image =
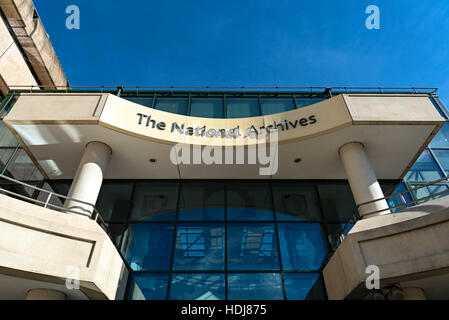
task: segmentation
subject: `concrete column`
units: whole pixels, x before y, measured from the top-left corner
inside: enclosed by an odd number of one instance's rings
[[[423,289],[421,288],[414,287],[410,287],[408,288],[404,288],[402,289],[404,294],[404,300],[427,300]]]
[[[373,200],[379,199],[384,197],[384,195],[373,169],[366,155],[364,146],[359,142],[354,142],[343,145],[340,149],[339,154],[342,162],[356,203],[358,205]],[[385,199],[371,204],[362,206],[359,208],[359,212],[362,218],[366,216],[367,213],[383,209],[388,209],[389,207]],[[391,211],[387,210],[375,215],[380,215],[389,213]]]
[[[56,290],[50,289],[32,289],[28,291],[27,295],[26,300],[64,300],[66,299],[66,295],[62,292]]]
[[[82,158],[69,192],[68,197],[90,203],[95,205],[101,188],[103,179],[107,166],[110,157],[112,152],[111,148],[105,144],[100,142],[89,142],[86,147]],[[91,206],[79,203],[75,201],[67,200],[64,206],[67,208],[89,216],[91,215],[93,210]]]

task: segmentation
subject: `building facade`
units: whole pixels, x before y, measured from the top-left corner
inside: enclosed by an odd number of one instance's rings
[[[85,88],[69,86],[45,32],[37,35],[29,30],[43,28],[31,2],[10,1],[1,2],[0,38],[10,42],[0,60],[3,98],[0,111],[0,168],[0,299],[264,300],[387,299],[449,299],[449,245],[445,241],[449,225],[446,175],[449,168],[449,114],[434,89],[362,88],[178,88],[112,87]],[[368,288],[366,282],[372,265],[379,270],[379,289]],[[19,27],[36,44],[44,42],[45,46],[26,47],[17,36]],[[17,69],[23,68],[21,79],[15,79]]]

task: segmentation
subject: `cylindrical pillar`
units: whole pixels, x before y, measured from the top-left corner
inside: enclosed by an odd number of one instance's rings
[[[383,198],[384,195],[373,169],[367,157],[363,144],[359,142],[353,142],[344,145],[340,148],[339,153],[342,162],[355,200],[357,205],[374,200]],[[362,218],[371,212],[386,209],[388,209],[375,215],[380,215],[390,213],[386,200],[380,200],[368,205],[364,205],[359,208],[359,212]]]
[[[66,295],[62,292],[56,290],[50,289],[32,289],[28,291],[27,295],[26,300],[64,300],[66,299]]]
[[[101,142],[89,142],[86,147],[82,158],[69,192],[68,197],[95,205],[101,188],[103,179],[112,150],[109,146]],[[91,216],[93,209],[91,206],[71,200],[66,200],[65,207],[67,208],[89,216]]]
[[[423,289],[422,288],[414,287],[410,287],[408,288],[404,288],[402,289],[404,294],[404,300],[427,300]]]

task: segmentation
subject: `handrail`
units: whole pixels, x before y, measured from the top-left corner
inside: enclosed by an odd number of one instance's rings
[[[0,186],[0,191],[9,195],[20,198],[33,203],[43,205],[44,208],[51,208],[59,211],[64,213],[68,212],[84,216],[96,221],[96,222],[109,234],[107,226],[96,207],[92,204],[81,200],[76,199],[43,189],[23,182],[4,175],[0,173],[0,178],[9,181],[27,188],[30,188],[37,191],[42,192],[48,195],[45,202],[5,189]],[[56,205],[50,203],[51,199],[53,196],[75,202],[80,204],[85,205],[92,207],[92,213],[85,213],[74,210],[74,209],[78,208],[82,210],[86,210],[80,206],[75,206],[70,208],[66,208]]]
[[[360,218],[360,214],[359,210],[361,206],[398,197],[401,199],[401,204],[391,207],[384,209],[372,211],[373,212],[364,213],[364,216],[368,216],[374,214],[386,211],[389,211],[403,207],[407,208],[408,206],[415,205],[419,202],[422,202],[429,199],[443,195],[449,194],[449,188],[443,191],[439,192],[417,199],[406,202],[403,194],[410,193],[417,190],[431,186],[437,185],[438,183],[449,180],[449,176],[427,183],[411,189],[402,191],[394,194],[377,199],[362,203],[356,206],[354,212],[343,227],[338,231],[337,236],[337,241],[328,255],[327,259],[324,261],[328,261],[333,254],[341,243],[345,238],[345,234],[350,224],[357,222]],[[399,214],[403,211],[398,211],[396,212],[390,212],[390,214]]]
[[[96,86],[92,85],[80,86],[52,86],[52,87],[40,85],[15,85],[13,86],[0,86],[0,88],[5,88],[13,90],[29,90],[33,93],[33,90],[49,90],[66,91],[70,90],[74,91],[78,89],[97,89],[102,91],[106,90],[117,91],[119,87],[123,90],[127,89],[137,91],[142,89],[153,90],[165,90],[169,91],[186,90],[202,90],[205,92],[209,92],[212,90],[218,90],[229,91],[229,90],[246,92],[244,90],[270,90],[276,93],[285,90],[303,90],[310,93],[319,92],[324,92],[328,93],[334,91],[349,93],[354,90],[363,90],[371,92],[377,92],[383,94],[391,93],[386,90],[397,90],[416,94],[429,92],[434,93],[438,92],[438,88],[432,87],[351,87],[347,87],[301,86],[234,86],[120,86]],[[425,92],[418,92],[420,91],[427,91]]]

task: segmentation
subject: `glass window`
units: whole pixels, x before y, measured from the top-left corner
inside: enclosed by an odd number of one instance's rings
[[[19,144],[15,137],[14,136],[8,128],[3,121],[0,121],[0,147],[14,147],[18,145]]]
[[[224,224],[202,224],[177,224],[176,246],[174,256],[173,269],[179,271],[202,270],[224,270]]]
[[[297,108],[301,108],[320,102],[326,100],[325,98],[297,98],[296,100],[297,104]]]
[[[291,98],[273,98],[271,99],[262,99],[262,109],[263,115],[268,115],[285,112],[290,111],[296,109],[296,107],[293,99]]]
[[[432,156],[428,150],[425,150],[415,163],[409,172],[406,174],[405,179],[406,181],[415,182],[429,182],[441,179],[443,175]]]
[[[247,274],[228,274],[228,298],[231,300],[283,300],[282,283],[280,274],[276,273],[251,273]]]
[[[224,105],[223,98],[200,98],[196,99],[192,99],[191,106],[191,110],[190,115],[194,117],[215,118],[224,118]]]
[[[400,195],[395,197],[387,199],[387,202],[390,208],[392,208],[399,205],[404,204],[402,200]],[[393,192],[389,193],[392,195],[396,194],[400,192],[405,191],[407,190],[406,185],[403,183],[399,183]],[[402,198],[406,201],[404,202],[407,203],[412,201],[412,197],[409,193],[405,193],[401,195],[404,197]],[[394,209],[390,211],[395,212],[405,209],[405,207],[401,207]],[[389,194],[387,193],[383,193],[387,195]],[[408,207],[412,206],[413,205],[409,205]]]
[[[172,277],[170,289],[170,300],[225,300],[225,279],[224,274],[213,274],[209,273],[207,274],[172,274]]]
[[[40,181],[44,179],[40,172],[29,157],[25,151],[22,149],[17,152],[8,168],[7,169],[14,179],[21,181]]]
[[[274,228],[274,224],[258,223],[238,224],[228,224],[227,248],[228,250],[228,270],[279,270],[279,263],[277,242]]]
[[[437,194],[438,193],[446,191],[449,189],[447,184],[441,183],[443,184],[439,184],[426,187],[418,189],[414,191],[411,191],[417,200],[421,199],[428,196]],[[443,194],[438,196],[427,199],[425,200],[427,201],[439,198],[444,196],[448,194],[447,193],[443,193]],[[412,189],[420,186],[420,184],[411,184],[410,186]]]
[[[167,112],[184,115],[187,115],[188,111],[188,98],[157,98],[156,100],[155,109]]]
[[[173,234],[173,225],[169,224],[153,223],[155,224],[145,223],[135,223],[130,225],[127,236],[125,237],[124,242],[125,259],[134,271],[163,271],[169,269],[170,259],[170,254],[172,250]]]
[[[293,183],[273,183],[274,205],[276,212],[278,221],[290,221],[294,220],[311,221],[321,221],[321,215],[315,190],[315,186],[313,184]]]
[[[248,220],[252,221],[273,220],[273,211],[271,191],[269,184],[264,182],[248,183],[242,182],[244,183],[229,183],[227,187],[227,220]]]
[[[0,170],[2,170],[3,171],[6,165],[13,154],[15,150],[15,148],[0,148]]]
[[[321,184],[318,184],[319,197],[324,216],[325,221],[330,222],[334,222],[347,221],[355,213],[356,205],[349,184],[345,183],[325,183]]]
[[[449,172],[449,149],[445,150],[433,150],[434,153],[438,161],[441,165],[444,171],[446,171],[446,176]],[[449,143],[448,142],[447,147],[449,147]]]
[[[319,270],[326,255],[320,223],[297,223],[293,224],[281,223],[278,226],[283,268],[286,270],[301,270],[305,271],[310,270]]]
[[[137,183],[135,187],[132,212],[131,216],[133,221],[170,221],[175,219],[178,197],[179,183],[175,182],[151,182],[149,183]]]
[[[105,181],[102,186],[96,205],[96,207],[105,221],[109,221],[113,223],[123,222],[127,222],[130,217],[132,205],[132,202],[130,201],[133,184],[129,183],[119,183],[109,182]]]
[[[284,273],[284,280],[286,295],[287,300],[305,300],[307,296],[319,277],[319,273],[306,273],[302,274]]]
[[[122,98],[127,100],[138,104],[144,106],[151,108],[153,107],[154,99],[154,97],[152,96],[143,96],[129,97],[123,96]]]
[[[344,223],[336,224],[328,224],[326,225],[328,234],[328,240],[332,249],[336,250],[337,249],[341,242],[344,238],[341,236],[345,236],[348,234],[355,224],[354,222],[342,222]]]
[[[238,118],[253,117],[260,116],[259,98],[227,98],[227,118]]]
[[[168,274],[138,274],[140,275],[133,274],[131,281],[128,291],[128,299],[133,300],[166,300],[168,279]]]
[[[449,122],[446,122],[431,142],[429,147],[436,148],[449,148]]]
[[[179,220],[186,221],[208,221],[219,220],[224,221],[225,211],[225,200],[224,183],[194,182],[182,182],[179,209]]]

